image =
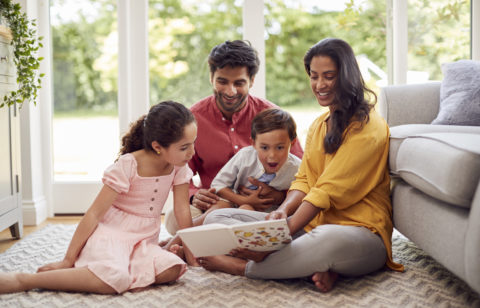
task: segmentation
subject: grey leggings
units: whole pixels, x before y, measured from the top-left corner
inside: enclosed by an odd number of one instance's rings
[[[367,274],[383,267],[386,261],[387,255],[385,247],[381,238],[366,228],[360,227],[328,224],[319,226],[307,234],[303,230],[296,233],[292,242],[281,250],[271,254],[260,263],[249,261],[246,266],[245,277],[260,279],[283,279],[307,277],[316,272],[332,271],[345,276],[357,276]],[[227,225],[264,220],[267,213],[237,209],[220,209],[212,212],[205,218],[204,224],[214,223],[222,223]]]

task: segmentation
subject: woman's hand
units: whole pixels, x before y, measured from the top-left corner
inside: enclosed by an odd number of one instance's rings
[[[74,263],[70,261],[64,259],[64,260],[47,264],[37,269],[37,272],[44,272],[54,270],[72,268],[74,264]]]
[[[273,251],[254,251],[244,248],[236,248],[238,249],[233,249],[229,254],[234,257],[250,260],[254,261],[255,262],[260,262],[264,260],[267,256],[276,251],[272,250]]]
[[[216,194],[216,192],[215,188],[211,188],[209,189],[201,189],[197,191],[193,197],[192,201],[192,205],[201,210],[204,211],[208,210],[209,208],[219,200],[219,198]]]
[[[272,220],[285,219],[287,218],[287,214],[285,210],[280,208],[276,210],[269,213],[265,218],[267,220]]]

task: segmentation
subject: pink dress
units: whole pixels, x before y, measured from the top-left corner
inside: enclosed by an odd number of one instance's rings
[[[158,242],[161,223],[161,213],[169,192],[173,185],[189,183],[193,173],[187,166],[175,167],[171,174],[157,177],[140,177],[137,173],[137,162],[132,154],[125,154],[114,164],[107,168],[102,179],[103,183],[120,193],[84,246],[75,263],[75,267],[87,267],[99,278],[120,293],[130,289],[147,286],[155,282],[155,276],[177,264],[182,266],[181,275],[186,271],[186,263],[176,255],[165,250],[158,246]]]

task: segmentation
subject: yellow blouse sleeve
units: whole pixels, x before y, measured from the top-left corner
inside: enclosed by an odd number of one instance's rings
[[[360,127],[359,122],[354,122],[349,126],[344,134],[344,139],[339,149],[334,154],[324,154],[323,140],[311,140],[311,145],[317,141],[323,144],[309,148],[313,151],[320,148],[323,153],[310,153],[310,159],[318,158],[319,162],[306,163],[304,167],[308,178],[308,167],[321,169],[313,173],[319,176],[311,182],[311,188],[304,199],[316,206],[325,209],[332,207],[339,209],[344,209],[360,201],[380,183],[384,180],[387,165],[389,132],[386,124],[371,113],[369,122]],[[323,158],[323,166],[320,164]]]

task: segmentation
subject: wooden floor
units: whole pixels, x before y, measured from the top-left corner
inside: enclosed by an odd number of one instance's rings
[[[23,237],[24,237],[31,233],[41,229],[45,226],[49,224],[77,224],[81,220],[82,216],[78,215],[79,216],[58,216],[50,218],[47,218],[47,220],[36,226],[24,226],[23,231]],[[14,244],[20,240],[12,238],[9,228],[8,228],[0,232],[0,253],[2,253],[12,246]]]

